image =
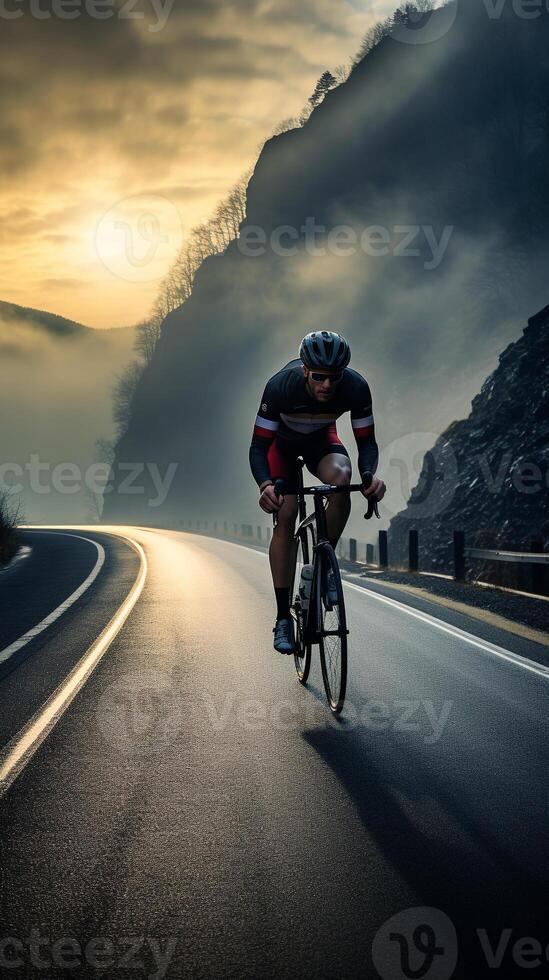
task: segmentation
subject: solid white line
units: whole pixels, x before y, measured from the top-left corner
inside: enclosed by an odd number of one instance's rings
[[[542,677],[545,681],[549,679],[549,668],[499,646],[483,640],[467,632],[396,600],[382,595],[370,589],[355,585],[342,577],[342,581],[345,586],[358,592],[395,608],[402,612],[479,649],[483,652],[506,661],[517,667],[521,668]],[[252,553],[261,557],[268,557],[263,553],[248,546],[228,541],[223,542],[245,550],[248,554]],[[223,539],[209,538],[212,540],[225,540]]]
[[[147,575],[147,561],[143,549],[139,543],[122,535],[118,536],[127,543],[137,552],[140,558],[140,568],[139,573],[127,597],[102,632],[52,695],[0,752],[0,798],[4,795],[22,771],[84,685],[122,627],[141,594]]]
[[[16,640],[7,647],[0,651],[0,663],[3,663],[47,628],[61,616],[89,588],[99,573],[105,561],[105,552],[102,546],[97,542],[78,534],[70,534],[66,536],[78,538],[94,545],[97,550],[97,558],[95,566],[82,584],[62,603],[38,624],[26,632],[23,636]]]
[[[516,666],[536,674],[547,680],[549,676],[549,668],[535,662],[475,636],[452,625],[446,623],[428,614],[371,590],[354,584],[342,579],[345,586],[369,597],[393,607],[408,615],[480,649],[484,652],[509,662]]]

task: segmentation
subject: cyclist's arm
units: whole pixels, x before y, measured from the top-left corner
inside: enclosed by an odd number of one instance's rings
[[[361,379],[354,396],[351,411],[351,423],[357,444],[358,450],[358,466],[361,477],[367,472],[375,474],[379,460],[379,449],[376,441],[371,392],[368,384],[365,379]]]
[[[255,422],[249,453],[250,466],[254,478],[260,489],[272,482],[270,472],[268,460],[268,451],[275,437],[279,426],[280,416],[276,394],[273,390],[272,381],[266,386]]]

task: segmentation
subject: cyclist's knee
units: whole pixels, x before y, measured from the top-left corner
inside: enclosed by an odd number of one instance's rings
[[[334,464],[332,471],[331,484],[339,486],[349,485],[351,481],[351,469],[350,465],[340,464]]]
[[[283,529],[293,531],[296,521],[298,510],[297,500],[291,500],[286,498],[278,514],[278,526],[281,526]]]

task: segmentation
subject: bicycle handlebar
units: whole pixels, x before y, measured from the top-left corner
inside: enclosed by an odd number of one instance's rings
[[[368,472],[363,475],[363,483],[359,484],[343,485],[319,485],[307,488],[295,487],[288,487],[285,480],[281,479],[274,480],[274,491],[277,496],[286,495],[292,495],[313,496],[317,495],[328,496],[335,493],[354,492],[361,491],[365,488],[367,489],[371,484],[373,477],[372,472]],[[371,519],[374,514],[379,518],[378,500],[368,500],[368,510],[364,517],[367,520]],[[277,522],[277,513],[273,513],[273,525],[276,526]]]

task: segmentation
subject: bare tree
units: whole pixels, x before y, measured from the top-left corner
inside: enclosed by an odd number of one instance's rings
[[[136,337],[134,345],[134,350],[140,357],[144,363],[150,363],[159,335],[159,327],[157,319],[153,314],[146,320],[141,322],[136,329]]]
[[[12,495],[7,491],[0,491],[0,565],[9,562],[16,552],[18,547],[17,526],[22,522],[22,508],[20,502],[15,502]]]
[[[352,67],[352,61],[347,64],[341,64],[337,66],[334,70],[333,74],[337,84],[342,84],[347,81]]]
[[[131,416],[135,394],[144,368],[143,364],[133,360],[118,377],[113,390],[113,418],[118,439],[126,433]]]
[[[277,125],[273,131],[273,136],[280,135],[293,129],[299,128],[299,120],[295,117],[290,117],[280,121]]]
[[[394,28],[397,14],[388,17],[383,21],[377,23],[370,28],[365,35],[360,48],[356,56],[353,61],[353,67],[359,64],[383,39],[389,35]]]

